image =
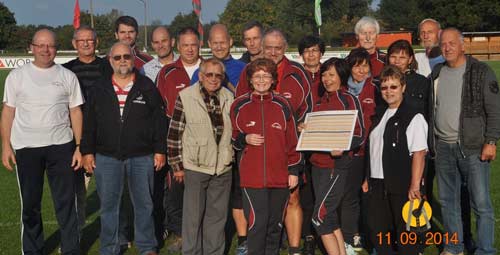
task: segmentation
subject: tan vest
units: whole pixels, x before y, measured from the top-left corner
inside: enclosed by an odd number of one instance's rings
[[[200,88],[201,84],[198,82],[192,86],[181,91],[179,95],[182,101],[186,123],[182,138],[182,162],[185,169],[212,175],[216,174],[219,175],[231,170],[231,165],[233,162],[233,150],[231,142],[232,128],[230,117],[230,108],[234,99],[232,93],[225,88],[221,88],[218,93],[223,117],[224,129],[219,145],[216,144],[212,123],[205,103],[202,96]]]

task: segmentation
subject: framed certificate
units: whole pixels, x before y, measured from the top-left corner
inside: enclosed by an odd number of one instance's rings
[[[306,128],[301,132],[296,149],[298,151],[322,151],[329,152],[335,150],[349,150],[351,143],[356,119],[358,112],[357,110],[343,110],[339,111],[326,111],[307,113],[305,120]]]

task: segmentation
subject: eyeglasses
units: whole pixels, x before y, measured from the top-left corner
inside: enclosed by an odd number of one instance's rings
[[[393,85],[389,86],[381,86],[380,89],[382,91],[389,90],[387,89],[395,90],[399,88],[401,86],[396,85]]]
[[[86,44],[92,45],[96,42],[95,41],[94,39],[78,39],[75,41],[79,44],[83,44],[81,45]]]
[[[54,50],[57,49],[57,45],[40,44],[31,43],[32,46],[38,49],[46,49],[46,48],[50,50]]]
[[[132,55],[128,54],[124,54],[122,55],[116,55],[112,57],[114,59],[112,60],[119,61],[122,59],[126,60],[130,60],[132,59]]]
[[[217,73],[213,73],[211,72],[209,73],[203,73],[204,76],[208,78],[217,78],[215,79],[222,80],[224,78],[224,74]]]
[[[257,81],[262,81],[260,80],[266,81],[270,81],[274,78],[273,77],[272,75],[255,75],[251,77],[252,80]]]

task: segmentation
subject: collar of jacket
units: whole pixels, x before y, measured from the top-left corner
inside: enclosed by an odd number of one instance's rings
[[[442,62],[444,63],[440,63],[435,66],[431,73],[432,80],[434,80],[438,78],[441,70],[444,65],[448,66],[447,62]],[[474,64],[478,62],[478,60],[471,56],[467,55],[466,56],[466,66],[465,73],[467,73],[470,71],[472,64]]]
[[[249,92],[251,100],[254,101],[269,101],[273,99],[274,97],[274,92],[271,92],[265,95],[254,94],[253,92]]]
[[[138,89],[140,89],[142,90],[146,88],[145,83],[145,76],[139,73],[139,71],[135,68],[134,67],[133,71],[135,75],[135,80],[131,89],[129,92],[129,94],[131,94]],[[108,80],[110,81],[106,83],[105,89],[109,92],[115,93],[112,82],[112,75],[110,75]]]

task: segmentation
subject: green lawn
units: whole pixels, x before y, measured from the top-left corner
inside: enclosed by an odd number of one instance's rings
[[[3,167],[0,167],[0,193],[2,197],[0,200],[0,254],[17,254],[21,253],[20,246],[20,209],[18,188],[15,173],[6,171]],[[87,254],[98,254],[98,249],[99,243],[98,236],[99,232],[98,199],[95,189],[94,183],[92,180],[88,194],[87,224],[83,231],[82,248],[83,252]],[[44,189],[42,213],[44,224],[44,230],[46,241],[46,247],[49,254],[57,254],[57,250],[59,243],[58,228],[54,213],[48,185],[45,185]],[[495,160],[492,165],[491,178],[491,194],[495,210],[496,220],[496,234],[500,233],[500,224],[498,224],[500,217],[500,185],[494,185],[500,182],[500,160]],[[8,71],[0,71],[0,95],[3,95],[3,84]],[[488,62],[494,69],[500,80],[500,62]],[[436,247],[429,247],[424,254],[438,254]],[[496,238],[495,245],[500,252],[500,241]],[[126,253],[129,254],[137,254],[136,250],[133,248]],[[161,254],[167,254],[166,249],[162,249]]]

